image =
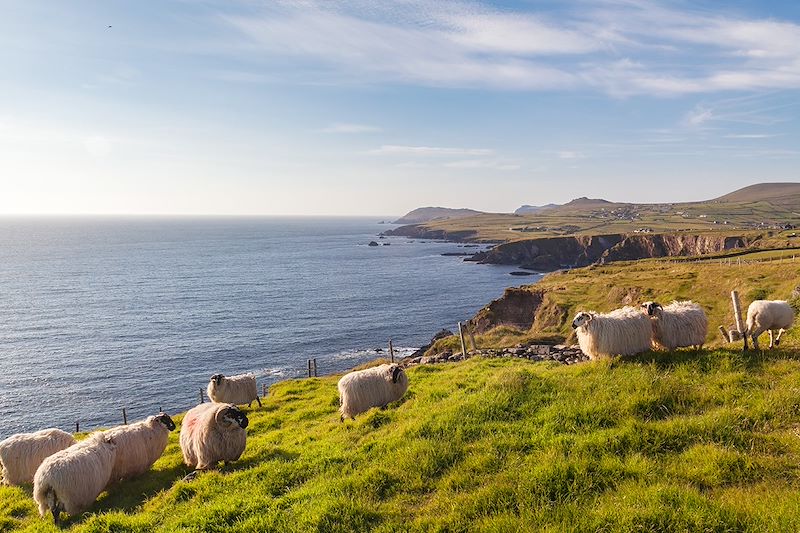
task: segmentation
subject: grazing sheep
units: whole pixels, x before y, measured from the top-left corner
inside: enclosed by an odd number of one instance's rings
[[[209,397],[213,402],[222,403],[229,403],[237,405],[241,405],[246,403],[249,407],[254,400],[258,402],[258,406],[261,407],[261,403],[258,395],[256,380],[254,374],[245,374],[227,377],[222,374],[215,374],[211,378],[207,388],[207,393]]]
[[[185,464],[198,470],[205,470],[213,467],[220,461],[229,462],[237,460],[245,450],[246,442],[246,428],[248,424],[248,420],[245,414],[234,405],[219,403],[203,403],[189,410],[184,417],[180,433],[180,444]]]
[[[0,442],[0,481],[5,484],[12,485],[19,485],[25,483],[32,483],[36,470],[45,458],[72,445],[76,442],[72,435],[59,429],[46,429],[37,432],[16,434]]]
[[[54,521],[58,525],[60,513],[64,511],[73,516],[79,514],[89,507],[106,487],[110,478],[116,455],[116,446],[111,438],[101,433],[95,433],[88,438],[50,456],[44,460],[35,473],[34,479],[33,496],[38,505],[40,514],[43,518],[50,511],[53,515]]]
[[[401,398],[405,393],[408,387],[408,377],[402,368],[396,364],[384,364],[372,368],[348,373],[339,380],[338,385],[340,400],[340,420],[343,421],[346,417],[353,418],[357,415],[366,411],[373,407],[382,407]]]
[[[621,355],[631,355],[647,351],[651,348],[652,327],[647,316],[634,307],[628,306],[603,314],[591,311],[578,313],[573,320],[572,325],[576,332],[581,350],[591,359],[595,359],[606,356]]]
[[[117,453],[110,479],[111,483],[124,479],[140,475],[148,471],[155,462],[162,454],[167,445],[169,432],[175,429],[175,425],[171,418],[165,413],[160,413],[144,420],[130,425],[119,426],[103,432],[113,439],[117,447]]]
[[[759,349],[757,337],[765,331],[769,331],[770,341],[769,349],[778,346],[782,335],[792,324],[794,319],[794,312],[790,305],[785,301],[779,300],[757,300],[752,302],[748,308],[746,326],[746,334],[752,337],[753,345],[754,349]],[[777,338],[773,338],[773,330],[778,330]]]
[[[707,318],[701,306],[691,301],[675,301],[665,307],[656,302],[647,302],[640,304],[652,321],[653,345],[671,351],[677,348],[691,346],[698,350],[705,343],[707,332]]]

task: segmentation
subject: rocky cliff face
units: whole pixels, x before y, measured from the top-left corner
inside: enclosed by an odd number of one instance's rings
[[[670,234],[637,234],[633,235],[615,234],[592,236],[559,237],[523,240],[499,245],[488,251],[479,253],[469,259],[480,263],[517,265],[535,270],[545,271],[568,267],[579,267],[598,262],[603,263],[651,258],[701,255],[739,248],[744,248],[752,244],[753,239],[742,236],[730,236],[707,234],[674,233]]]

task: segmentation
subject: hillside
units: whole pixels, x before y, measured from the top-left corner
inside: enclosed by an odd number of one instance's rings
[[[342,531],[519,531],[535,529],[582,531],[621,530],[797,531],[800,526],[800,439],[796,433],[800,423],[800,361],[793,351],[757,356],[722,350],[694,355],[646,354],[618,364],[591,363],[569,366],[512,359],[472,359],[462,363],[415,367],[410,372],[411,390],[403,400],[385,410],[373,410],[354,422],[337,422],[335,377],[283,382],[272,387],[264,409],[249,411],[248,448],[240,461],[218,472],[209,472],[185,483],[175,434],[153,471],[134,481],[112,487],[87,514],[72,521],[69,531]],[[59,531],[36,516],[29,489],[1,487],[0,492],[0,530]]]
[[[542,338],[575,341],[570,324],[571,319],[578,311],[591,310],[603,312],[626,305],[637,305],[644,301],[653,300],[668,303],[675,299],[690,299],[702,304],[709,318],[708,343],[713,346],[724,346],[717,328],[720,324],[728,328],[733,326],[730,298],[730,290],[738,290],[744,307],[756,299],[788,299],[800,308],[800,250],[762,251],[705,261],[649,260],[596,265],[548,274],[537,283],[507,290],[503,297],[487,305],[471,320],[478,330],[477,343],[484,348],[507,346],[535,341]],[[452,337],[437,342],[429,351],[430,355],[446,351],[460,351],[457,340]]]
[[[397,224],[417,224],[437,220],[443,220],[473,216],[481,214],[479,211],[464,208],[458,209],[439,207],[422,207],[413,210],[406,214],[392,223]]]
[[[416,237],[445,238],[462,235],[467,236],[458,240],[493,242],[509,242],[534,238],[581,235],[596,235],[630,233],[661,233],[681,231],[703,232],[707,231],[778,230],[788,226],[795,227],[800,226],[800,184],[759,184],[739,190],[714,200],[682,203],[644,204],[610,202],[600,199],[578,198],[566,204],[530,214],[497,214],[465,217],[421,223],[415,227],[402,227],[387,233],[402,235],[413,233]]]

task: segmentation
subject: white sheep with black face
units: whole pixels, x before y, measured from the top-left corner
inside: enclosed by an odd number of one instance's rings
[[[382,407],[401,398],[405,393],[408,387],[408,378],[403,368],[396,364],[385,364],[374,367],[348,373],[339,380],[338,385],[341,418],[342,422],[346,417],[355,418],[355,416],[368,410],[372,407]]]
[[[52,428],[30,433],[23,433],[14,435],[0,442],[0,482],[10,485],[19,485],[25,483],[32,483],[36,470],[45,458],[74,444],[76,441],[72,435],[59,429]]]
[[[246,444],[246,428],[249,422],[247,416],[236,405],[219,403],[203,403],[189,410],[183,420],[180,432],[180,445],[186,465],[197,470],[205,470],[215,467],[218,462],[222,461],[226,463],[237,460],[245,450]]]
[[[756,300],[751,303],[748,308],[746,326],[746,334],[751,336],[754,348],[759,350],[758,340],[758,336],[765,331],[769,331],[770,342],[769,349],[779,345],[781,337],[786,330],[792,326],[794,318],[794,311],[790,305],[785,301],[779,300]],[[773,338],[773,331],[778,330],[777,338]]]
[[[164,413],[160,413],[144,420],[128,425],[119,426],[105,431],[106,435],[113,439],[117,447],[117,453],[113,469],[110,478],[110,482],[115,482],[120,480],[137,476],[147,472],[151,467],[162,455],[167,445],[170,431],[174,430],[176,427],[170,416]]]
[[[52,514],[57,525],[62,511],[74,516],[86,510],[104,490],[108,483],[113,469],[116,456],[116,445],[110,437],[98,432],[75,444],[46,458],[39,467],[34,476],[33,496],[38,505],[40,514],[43,518],[48,512]]]
[[[222,374],[215,374],[211,378],[207,387],[207,392],[209,397],[213,402],[240,405],[247,404],[249,408],[253,401],[257,402],[260,408],[262,405],[258,393],[256,379],[253,374],[244,374],[227,377]]]
[[[641,307],[651,319],[653,328],[653,345],[670,351],[680,347],[687,347],[691,346],[698,350],[705,343],[707,334],[707,317],[701,306],[691,301],[675,301],[665,307],[656,302],[644,302]]]
[[[619,355],[632,355],[648,351],[651,346],[652,329],[649,318],[639,310],[628,306],[603,314],[592,311],[578,312],[572,322],[572,326],[575,330],[581,350],[591,359]]]

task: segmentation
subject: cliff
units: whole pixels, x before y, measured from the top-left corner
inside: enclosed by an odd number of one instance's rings
[[[418,239],[425,239],[446,240],[462,242],[470,241],[477,236],[477,230],[461,230],[451,231],[439,229],[431,229],[425,226],[416,224],[404,226],[391,230],[382,233],[382,235],[393,236],[400,236]]]
[[[616,234],[589,236],[557,237],[522,240],[501,244],[487,251],[476,254],[470,260],[486,264],[516,265],[534,270],[545,271],[568,267],[578,267],[596,263],[664,257],[703,255],[750,246],[755,239],[750,237],[707,234],[671,233],[667,234]]]

